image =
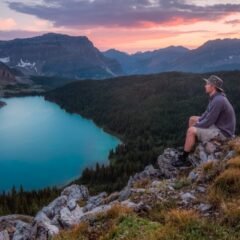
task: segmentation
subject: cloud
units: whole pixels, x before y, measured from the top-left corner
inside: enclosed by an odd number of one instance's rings
[[[15,25],[16,27],[16,21],[15,23],[14,19],[10,18],[5,18],[7,19],[0,19],[0,30],[5,30],[12,29]]]
[[[233,37],[238,38],[239,36],[239,31],[232,31],[228,32],[218,33],[217,36],[220,36],[226,38],[226,37],[231,38],[235,38]]]
[[[225,21],[226,24],[230,24],[234,26],[237,25],[239,25],[240,23],[240,19],[235,19],[233,20]]]
[[[109,0],[42,0],[35,4],[34,1],[26,3],[14,0],[15,1],[8,0],[7,2],[10,9],[23,13],[37,16],[38,18],[50,21],[57,27],[62,26],[67,27],[105,26],[106,27],[139,27],[148,28],[156,25],[165,24],[175,25],[190,24],[194,22],[208,20],[215,20],[224,17],[228,14],[235,13],[240,11],[240,4],[232,4],[231,1],[223,1],[223,3],[218,3],[214,5],[196,5],[193,0],[189,2],[181,0],[119,0],[117,1]]]
[[[47,33],[45,32],[39,32],[29,31],[21,30],[17,30],[1,31],[0,29],[0,39],[3,40],[11,40],[17,38],[27,38],[41,35],[42,34]]]

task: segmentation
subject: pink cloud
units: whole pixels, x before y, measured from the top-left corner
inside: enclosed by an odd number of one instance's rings
[[[49,5],[49,0],[43,0],[41,4],[29,4],[18,1],[12,1],[8,0],[9,7],[18,12],[36,16],[39,18],[47,20],[53,23],[57,27],[61,26],[70,27],[94,27],[98,26],[107,27],[125,27],[129,28],[136,27],[144,27],[148,28],[157,25],[175,25],[190,24],[197,21],[215,21],[222,18],[231,13],[236,13],[240,11],[240,4],[233,4],[229,3],[200,6],[193,3],[186,4],[184,1],[176,0],[157,0],[153,3],[148,0],[131,0],[127,1],[123,0],[114,1],[110,0],[98,0],[94,1],[84,0],[79,1],[73,0],[58,0],[50,1],[56,5]]]
[[[7,30],[12,29],[15,25],[16,27],[16,23],[14,19],[10,18],[5,18],[7,19],[0,19],[0,30]]]

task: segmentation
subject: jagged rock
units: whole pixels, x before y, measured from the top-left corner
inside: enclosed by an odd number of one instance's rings
[[[83,212],[90,211],[100,205],[104,203],[104,199],[106,198],[107,194],[106,192],[103,192],[101,193],[96,196],[90,197],[87,202],[86,206],[83,208]]]
[[[131,194],[131,189],[130,188],[126,188],[120,192],[119,201],[123,201],[127,199],[128,199]]]
[[[136,173],[133,177],[133,181],[132,183],[138,180],[145,179],[143,178],[148,178],[152,179],[157,178],[161,175],[159,169],[155,169],[152,165],[147,165],[149,166],[146,166],[144,170],[142,172],[138,173]]]
[[[80,220],[83,221],[90,221],[95,220],[98,214],[107,212],[112,207],[111,204],[106,204],[108,205],[102,205],[95,208],[90,211],[85,213],[81,218]]]
[[[178,160],[179,156],[179,152],[177,149],[169,148],[168,148],[164,150],[163,154],[158,157],[157,161],[158,165],[161,175],[165,177],[166,178],[171,178],[176,177],[179,171],[180,170],[172,166],[172,163]]]
[[[59,232],[59,228],[53,224],[51,224],[51,221],[43,211],[39,211],[34,219],[34,223],[32,224],[31,235],[32,239],[46,240],[48,238],[49,234],[50,236],[58,233]]]
[[[236,157],[236,151],[235,150],[231,150],[231,152],[230,150],[224,158],[224,160],[229,160],[229,159],[234,157],[235,155]]]
[[[71,211],[75,209],[77,205],[76,200],[77,199],[71,199],[71,200],[67,202],[67,206],[69,209]]]
[[[120,194],[119,192],[114,192],[112,193],[104,199],[104,203],[106,204],[110,204],[109,203],[114,201],[118,199]]]
[[[227,140],[215,139],[213,139],[209,141],[204,143],[200,142],[198,142],[194,150],[190,155],[189,153],[189,159],[195,167],[200,165],[200,164],[208,162],[208,161],[219,160],[223,158],[224,158],[223,151],[222,147],[227,143]]]
[[[198,206],[198,210],[202,212],[203,213],[205,213],[209,211],[212,207],[210,204],[206,204],[202,203]]]
[[[204,147],[200,144],[198,145],[199,149],[199,154],[200,162],[203,163],[207,162],[208,160],[208,156],[206,152],[205,151]]]
[[[2,216],[0,218],[0,232],[2,232],[5,230],[7,230],[9,238],[10,239],[12,239],[14,234],[16,230],[16,228],[19,222],[25,223],[30,225],[32,223],[33,219],[33,217],[19,214],[14,214],[10,215]],[[4,236],[7,237],[5,232],[4,231]]]
[[[207,142],[205,146],[206,153],[209,154],[210,154],[216,151],[217,146],[213,144],[215,143],[211,142]]]
[[[31,229],[31,238],[29,239],[40,240],[48,240],[50,236],[51,236],[55,235],[59,233],[59,229],[55,226],[50,224],[47,222],[43,222],[37,221],[39,222],[34,223]]]
[[[59,214],[60,210],[67,205],[67,199],[68,199],[66,195],[61,195],[51,202],[48,206],[43,208],[42,210],[46,215],[49,219],[51,219],[57,214]]]
[[[131,175],[130,177],[127,184],[124,189],[120,191],[119,196],[119,201],[123,201],[127,199],[128,199],[131,194],[131,187],[133,184],[134,179],[133,178]]]
[[[81,208],[77,205],[75,209],[72,211],[71,212],[73,216],[77,219],[82,219],[80,218],[84,215],[83,208]]]
[[[196,173],[194,170],[190,172],[188,176],[188,179],[192,182],[194,182],[198,177],[197,171]]]
[[[34,219],[35,222],[39,221],[39,222],[43,221],[41,222],[46,222],[50,223],[50,220],[44,211],[45,207],[40,211],[38,212]]]
[[[151,186],[155,188],[159,187],[162,183],[162,182],[158,180],[154,180],[151,184]]]
[[[196,198],[194,195],[188,192],[180,194],[181,200],[182,198],[183,203],[187,204],[193,200],[197,199]]]
[[[13,236],[12,240],[28,240],[30,239],[31,229],[31,225],[23,222],[21,221],[19,221],[16,226],[16,230]]]
[[[60,216],[59,220],[64,228],[68,228],[72,226],[73,225],[78,224],[80,220],[81,219],[74,215],[73,215],[71,211],[66,207],[64,207],[60,212]]]
[[[128,199],[131,194],[131,189],[134,185],[136,183],[139,181],[146,179],[150,180],[157,179],[161,176],[161,172],[159,169],[155,169],[152,165],[149,165],[145,167],[145,169],[141,172],[137,173],[133,176],[130,177],[128,181],[127,185],[121,192],[120,190],[119,197],[119,201],[123,201],[127,199]]]
[[[129,208],[130,208],[137,212],[144,209],[144,210],[149,207],[145,207],[145,205],[141,200],[139,203],[135,203],[128,199],[126,200],[121,202],[121,205],[126,207]]]
[[[131,193],[142,193],[146,192],[146,189],[144,188],[132,188],[130,189]]]
[[[39,211],[34,219],[34,221],[32,225],[31,236],[34,240],[35,238],[38,239],[43,240],[47,239],[49,235],[53,235],[58,233],[59,232],[59,228],[53,224],[51,224],[51,220],[48,217],[46,213],[48,213],[52,218],[53,216],[54,211],[50,211],[53,209],[51,208],[44,207],[43,209]],[[57,203],[59,203],[59,197],[52,202]],[[57,209],[60,211],[60,208]]]
[[[149,165],[145,167],[145,169],[141,172],[137,173],[133,176],[130,177],[126,187],[119,193],[119,201],[123,201],[129,198],[131,194],[132,191],[139,191],[134,189],[133,187],[136,182],[146,179],[149,180],[160,179],[158,178],[162,176],[160,169],[156,169],[151,165]]]
[[[48,235],[52,235],[58,233],[60,228],[67,228],[79,222],[79,220],[83,214],[82,210],[78,206],[76,201],[89,198],[88,190],[85,186],[81,185],[81,186],[75,184],[66,188],[61,192],[61,196],[52,201],[49,205],[45,207],[40,211],[38,213],[35,218],[33,235],[37,235],[41,231],[40,238],[42,239],[46,238]]]
[[[3,230],[5,231],[1,231],[0,234],[0,240],[10,240],[9,235],[7,230]]]
[[[198,192],[202,193],[206,192],[206,187],[198,186],[197,189]]]
[[[67,196],[68,200],[67,198],[68,201],[72,199],[80,200],[84,200],[88,199],[89,195],[88,189],[83,185],[80,185],[80,186],[76,184],[74,184],[66,188],[61,192],[61,196]]]
[[[72,199],[80,200],[84,199],[84,200],[88,199],[89,195],[88,189],[83,185],[80,185],[80,186],[76,184],[74,184],[70,186],[65,188],[61,193],[61,196],[66,196],[68,197],[68,201]]]

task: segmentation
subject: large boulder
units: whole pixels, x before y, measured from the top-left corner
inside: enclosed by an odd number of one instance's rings
[[[222,159],[225,158],[229,151],[225,151],[226,146],[228,142],[228,140],[222,140],[219,138],[214,138],[207,142],[197,142],[193,152],[189,155],[189,159],[192,163],[194,167],[196,167],[200,165],[209,161],[217,161]]]
[[[0,219],[0,239],[3,240],[13,239],[14,235],[15,237],[15,239],[21,238],[23,239],[27,239],[27,235],[29,238],[30,232],[27,230],[29,230],[33,220],[33,217],[28,216],[19,214],[13,214],[11,215],[1,216]]]
[[[7,230],[3,230],[5,231],[1,231],[0,234],[0,240],[10,240],[9,235]]]
[[[172,163],[178,160],[180,152],[178,149],[170,148],[168,148],[164,150],[163,154],[162,154],[158,157],[157,162],[159,169],[163,177],[168,178],[172,178],[176,177],[179,171],[179,169],[172,166]]]
[[[90,197],[87,202],[87,204],[83,207],[83,211],[85,212],[90,211],[95,208],[99,206],[104,204],[105,202],[105,198],[107,197],[107,193],[105,192],[103,192],[95,196]]]
[[[145,167],[145,169],[141,172],[137,173],[133,176],[130,177],[127,184],[123,190],[119,192],[119,201],[123,201],[128,199],[131,194],[131,189],[134,185],[134,184],[138,182],[146,179],[147,180],[153,180],[158,178],[162,176],[162,172],[158,169],[155,168],[151,165],[149,165]]]
[[[65,188],[61,193],[61,196],[66,196],[68,201],[72,199],[79,200],[86,199],[84,200],[88,199],[89,195],[88,189],[83,185],[80,185],[74,184],[70,186]]]
[[[30,224],[22,222],[23,221],[19,221],[16,226],[16,231],[14,233],[12,240],[30,240],[31,226]]]
[[[32,239],[46,240],[51,236],[55,235],[55,234],[59,233],[60,229],[70,228],[72,226],[78,223],[83,215],[82,207],[81,209],[76,202],[82,200],[86,200],[89,198],[89,194],[88,190],[85,186],[81,185],[74,184],[67,187],[62,191],[60,196],[53,200],[49,205],[42,208],[37,214],[34,219],[32,226],[31,235]]]

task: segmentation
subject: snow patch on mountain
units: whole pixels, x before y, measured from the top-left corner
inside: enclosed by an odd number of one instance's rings
[[[36,71],[36,63],[34,62],[32,63],[26,60],[27,61],[23,61],[21,58],[19,62],[17,65],[18,67],[27,68],[34,68]]]
[[[107,72],[113,76],[116,76],[116,74],[111,71],[108,67],[105,67],[106,72]]]
[[[10,57],[3,57],[5,58],[0,58],[0,62],[5,63],[9,63],[10,61]]]

